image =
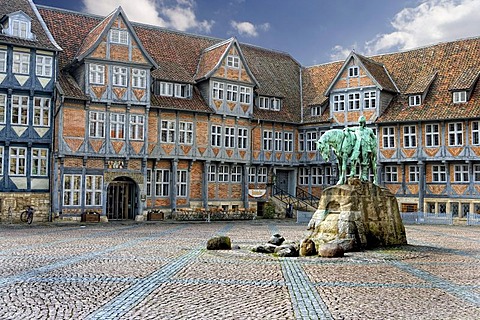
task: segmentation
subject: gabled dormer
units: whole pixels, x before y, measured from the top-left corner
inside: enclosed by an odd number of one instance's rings
[[[127,102],[145,104],[150,102],[150,69],[159,67],[151,56],[146,51],[122,8],[118,8],[110,14],[88,33],[78,51],[74,61],[71,65],[72,72],[80,86],[85,88],[85,92],[95,101],[112,102]]]
[[[480,76],[480,72],[479,68],[471,68],[462,72],[454,81],[449,90],[452,94],[452,103],[464,103],[468,102],[473,91]]]
[[[17,12],[10,13],[4,16],[0,21],[2,25],[2,33],[9,36],[24,39],[31,40],[35,40],[36,36],[32,33],[31,29],[32,19],[27,14],[22,11],[15,11]]]
[[[325,92],[325,96],[329,97],[330,111],[330,117],[336,122],[340,124],[348,124],[357,121],[360,115],[364,115],[368,121],[374,121],[388,105],[394,94],[399,93],[397,88],[385,67],[381,64],[373,60],[360,55],[352,51]]]
[[[437,72],[433,72],[426,75],[419,75],[409,86],[404,93],[408,98],[408,106],[419,106],[423,103],[428,92],[437,75]]]
[[[236,38],[231,38],[205,49],[202,53],[197,69],[195,80],[198,84],[205,99],[214,110],[218,113],[226,114],[245,117],[249,117],[253,113],[254,97],[253,93],[255,87],[258,87],[258,83],[250,69],[247,63],[240,46]],[[280,106],[280,101],[274,101],[275,108]]]

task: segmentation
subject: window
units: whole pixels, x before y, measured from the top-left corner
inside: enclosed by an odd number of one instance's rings
[[[403,127],[404,139],[404,147],[407,148],[415,148],[416,146],[416,127],[414,126],[405,126]]]
[[[309,173],[308,168],[304,167],[300,167],[299,170],[299,185],[309,185]]]
[[[128,32],[125,30],[111,29],[110,32],[110,39],[112,43],[121,44],[128,44]]]
[[[9,170],[9,174],[13,176],[25,176],[26,174],[26,148],[16,147],[10,147]]]
[[[298,151],[302,152],[305,151],[305,137],[304,133],[299,133],[298,136]]]
[[[45,98],[35,97],[34,100],[33,112],[34,112],[33,118],[33,122],[34,126],[44,126],[48,127],[50,124],[50,100],[49,98]]]
[[[89,136],[95,138],[104,138],[105,136],[105,113],[103,112],[91,111],[89,114],[90,123],[89,130]]]
[[[170,143],[174,143],[175,141],[175,121],[173,120],[162,120],[161,123],[161,142]]]
[[[225,136],[224,143],[226,148],[235,148],[235,128],[233,127],[225,127]]]
[[[127,85],[127,68],[125,67],[113,66],[113,85],[116,86],[126,87]]]
[[[2,50],[0,50],[0,72],[6,72],[7,60],[7,52]]]
[[[456,123],[451,123],[448,125],[449,145],[450,146],[461,146],[463,143],[463,125],[460,121]]]
[[[192,144],[193,142],[193,123],[191,122],[186,122],[180,121],[179,124],[179,143],[182,144]]]
[[[129,139],[132,140],[144,140],[144,123],[145,119],[143,115],[130,115],[129,130]]]
[[[323,172],[322,168],[318,167],[312,167],[311,170],[311,181],[312,185],[323,185]]]
[[[251,88],[241,86],[240,89],[240,103],[250,104],[251,98]]]
[[[446,166],[444,165],[432,165],[432,182],[446,182]]]
[[[231,171],[231,182],[241,182],[242,180],[242,167],[240,166],[232,166]]]
[[[75,174],[64,174],[63,195],[63,206],[80,206],[81,192],[81,181],[82,176]]]
[[[474,182],[480,182],[480,165],[474,165],[473,168],[473,174]]]
[[[147,169],[146,174],[146,196],[149,197],[152,195],[152,169]]]
[[[216,180],[216,166],[211,164],[208,168],[208,182],[215,182]]]
[[[468,165],[454,165],[454,181],[457,182],[469,182],[469,174]]]
[[[239,86],[235,85],[227,84],[227,101],[231,101],[235,102],[237,101],[238,87]]]
[[[393,127],[387,127],[383,128],[383,148],[395,148],[395,128]]]
[[[222,146],[221,141],[222,131],[222,127],[217,125],[212,125],[211,130],[211,145],[214,147],[220,147]]]
[[[160,95],[163,96],[173,96],[173,85],[172,83],[164,82],[160,82]]]
[[[241,149],[247,149],[248,137],[248,132],[246,128],[238,128],[238,148]]]
[[[250,167],[249,169],[249,173],[248,177],[249,183],[255,183],[256,177],[256,168],[254,167]]]
[[[473,121],[471,125],[472,137],[471,145],[480,145],[480,121]],[[0,116],[0,123],[1,121],[1,114]],[[0,109],[1,107],[1,101],[0,102]],[[0,99],[1,100],[1,96]]]
[[[273,132],[270,130],[264,130],[263,133],[263,150],[266,151],[270,151],[272,150],[273,136]]]
[[[274,146],[274,150],[277,151],[282,151],[282,132],[275,131]]]
[[[177,170],[177,196],[180,197],[186,197],[187,195],[187,170]]]
[[[105,82],[104,76],[105,74],[105,66],[101,65],[94,64],[90,64],[89,71],[90,71],[89,80],[91,84],[98,84],[103,85]]]
[[[224,94],[224,83],[217,82],[213,82],[213,97],[214,99],[223,100]]]
[[[3,162],[4,156],[4,147],[2,146],[0,146],[0,175],[4,176],[3,175],[3,168],[4,160]]]
[[[438,147],[439,145],[439,125],[437,124],[427,124],[425,127],[426,147]]]
[[[114,113],[110,114],[110,137],[113,139],[124,139],[125,137],[124,130],[125,132],[125,114],[121,114]]]
[[[333,184],[333,174],[332,167],[330,166],[326,166],[324,167],[325,175],[325,183],[326,185],[330,185]]]
[[[219,165],[218,168],[218,182],[228,182],[229,180],[229,169],[228,165]]]
[[[0,124],[6,123],[5,122],[6,106],[6,100],[7,96],[3,94],[0,94]]]
[[[259,108],[262,109],[269,109],[270,107],[270,99],[267,97],[259,97]]]
[[[265,167],[259,167],[257,171],[257,182],[260,183],[266,183],[267,181],[267,168]]]
[[[21,21],[16,19],[12,19],[11,23],[12,25],[12,36],[18,37],[21,38],[27,38],[27,34],[28,34],[30,29],[29,24],[29,23],[25,21]]]
[[[358,93],[349,93],[348,96],[348,102],[349,110],[356,110],[360,109],[360,93],[356,92]]]
[[[103,176],[99,175],[86,175],[85,180],[85,206],[98,206],[102,205],[102,200],[103,180]]]
[[[414,182],[419,182],[419,178],[420,170],[419,166],[414,165],[410,165],[412,166],[409,166],[409,182],[413,183]]]
[[[320,116],[321,114],[321,107],[319,106],[312,106],[310,110],[310,115],[313,116]]]
[[[421,104],[421,95],[413,95],[409,96],[409,106],[417,106]]]
[[[293,152],[293,132],[284,132],[284,151],[287,152]]]
[[[146,87],[146,78],[147,74],[146,70],[138,69],[134,69],[136,68],[132,69],[132,86],[135,88],[142,88],[142,89]]]
[[[271,104],[271,109],[277,111],[281,110],[280,109],[280,99],[276,98],[272,98],[271,101],[270,106]]]
[[[13,55],[13,73],[18,74],[29,74],[30,58],[30,54],[28,53],[14,52]]]
[[[316,151],[317,132],[316,131],[312,131],[310,132],[306,132],[306,151],[310,152],[312,151]]]
[[[385,182],[396,182],[398,181],[398,177],[397,168],[396,166],[385,166]]]
[[[357,77],[359,74],[359,70],[358,66],[351,66],[353,67],[349,67],[349,77]]]
[[[457,92],[453,92],[453,103],[465,103],[467,100],[467,95],[466,91],[455,91]]]
[[[344,111],[345,109],[345,95],[343,94],[337,94],[333,96],[333,102],[334,110],[335,112],[340,111]]]
[[[31,174],[35,176],[47,176],[48,162],[48,149],[42,148],[32,148],[31,153]]]
[[[26,96],[14,96],[16,95],[12,96],[12,106],[11,121],[12,125],[27,125],[28,123],[28,104],[29,98]]]
[[[170,176],[170,171],[166,169],[156,169],[155,172],[155,196],[162,197],[167,197],[169,196]]]
[[[375,108],[376,106],[376,92],[374,91],[368,91],[364,93],[364,108],[366,109]]]
[[[51,77],[52,73],[52,66],[53,58],[48,56],[37,55],[36,58],[36,75],[38,76]]]
[[[188,84],[175,84],[175,97],[180,98],[187,98],[191,97],[191,86]]]
[[[239,58],[238,56],[230,55],[228,56],[227,57],[227,66],[230,67],[235,68],[239,68]]]

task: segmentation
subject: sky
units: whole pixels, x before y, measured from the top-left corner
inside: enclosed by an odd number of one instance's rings
[[[304,66],[311,66],[345,59],[352,50],[367,56],[407,50],[447,41],[480,36],[480,0],[32,0],[37,4],[90,13],[105,16],[121,5],[131,22],[145,23],[195,34],[224,39],[235,36],[240,42],[289,53],[295,59]]]

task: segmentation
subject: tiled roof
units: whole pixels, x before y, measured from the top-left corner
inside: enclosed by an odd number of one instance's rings
[[[80,88],[75,80],[69,73],[65,72],[60,72],[58,78],[58,82],[63,92],[61,93],[66,97],[76,99],[85,100],[89,100],[89,97],[85,95],[81,88]]]
[[[192,99],[185,99],[155,95],[151,94],[151,107],[158,107],[166,109],[178,110],[191,111],[211,113],[215,112],[206,104],[197,88],[194,86],[192,93]]]
[[[374,80],[378,82],[383,89],[393,92],[397,92],[398,91],[395,85],[389,75],[388,72],[383,65],[379,63],[361,55],[356,54],[361,62],[372,76]]]
[[[431,85],[437,74],[437,72],[433,72],[432,74],[424,75],[418,75],[416,79],[409,86],[404,93],[404,94],[408,95],[415,94],[424,94],[429,87]]]
[[[100,36],[105,32],[105,30],[115,16],[116,10],[110,14],[103,20],[94,28],[90,31],[84,39],[82,44],[79,49],[77,54],[76,57],[80,57],[84,55],[89,49],[91,49],[94,44],[98,41]]]
[[[30,40],[13,37],[0,33],[0,43],[10,43],[15,45],[58,51],[62,49],[55,41],[46,27],[41,16],[39,15],[37,10],[32,2],[28,0],[5,0],[0,7],[0,18],[4,17],[8,14],[18,11],[22,11],[31,18],[31,32],[35,35],[36,39],[34,40]]]
[[[477,66],[467,69],[460,74],[455,80],[452,85],[451,84],[450,90],[469,90],[474,86],[478,79],[480,75],[480,66],[477,65]]]
[[[224,55],[232,40],[230,41],[218,46],[210,47],[205,49],[202,53],[196,74],[195,78],[197,80],[207,76],[217,65],[222,56]]]

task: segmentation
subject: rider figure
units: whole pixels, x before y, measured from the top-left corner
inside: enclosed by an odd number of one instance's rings
[[[346,128],[347,131],[351,131],[355,133],[356,137],[356,141],[350,158],[350,162],[352,165],[360,162],[362,171],[360,177],[362,181],[368,181],[368,171],[370,163],[370,153],[375,152],[375,150],[372,150],[372,141],[376,140],[373,130],[366,126],[366,119],[363,115],[358,118],[359,125],[358,127],[350,128]],[[351,170],[352,172],[355,170]]]

